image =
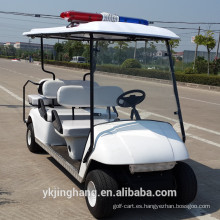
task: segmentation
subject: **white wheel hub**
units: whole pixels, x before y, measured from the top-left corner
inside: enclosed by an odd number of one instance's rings
[[[31,130],[28,130],[27,139],[28,145],[31,145]]]
[[[92,181],[90,181],[87,186],[87,190],[88,196],[87,194],[89,204],[92,208],[93,207],[96,205],[97,197],[97,193],[95,185]]]

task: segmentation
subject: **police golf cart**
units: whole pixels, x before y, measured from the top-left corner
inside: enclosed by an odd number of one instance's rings
[[[51,79],[45,78],[39,82],[27,81],[23,88],[23,119],[27,127],[26,141],[30,152],[37,152],[43,149],[47,152],[60,164],[81,183],[85,183],[85,189],[89,192],[86,198],[88,208],[94,217],[101,218],[108,216],[113,213],[113,206],[117,200],[116,192],[124,187],[132,189],[141,189],[163,190],[174,189],[177,193],[176,197],[166,198],[167,202],[177,204],[188,204],[194,200],[197,190],[197,183],[195,175],[191,167],[182,161],[189,158],[185,143],[185,135],[174,71],[169,41],[173,39],[180,39],[177,35],[168,30],[148,25],[146,20],[121,17],[105,13],[99,14],[82,13],[73,11],[61,13],[61,17],[66,19],[71,23],[65,27],[34,29],[23,34],[33,38],[41,38],[41,63],[43,71],[52,75]],[[167,51],[166,56],[170,71],[161,69],[161,74],[156,76],[157,80],[149,81],[149,94],[139,88],[132,87],[130,91],[124,91],[121,87],[114,85],[103,85],[98,80],[94,80],[94,76],[97,51],[95,47],[99,41],[114,41],[147,42],[153,41],[165,43]],[[67,80],[57,79],[54,73],[44,69],[43,38],[84,41],[90,42],[90,72],[84,75],[83,80]],[[28,95],[28,100],[32,107],[26,119],[25,112],[26,86],[30,83],[38,86],[38,94]],[[164,110],[167,103],[171,117],[175,116],[177,120],[169,120]],[[182,140],[172,126],[173,121],[178,125]],[[111,190],[112,194],[108,196],[102,196],[102,190]],[[170,101],[171,97],[175,104],[171,109]],[[145,112],[141,109],[147,106],[149,112]],[[130,116],[123,120],[122,114]],[[162,94],[166,98],[159,98]],[[165,62],[163,57],[160,62]],[[151,108],[155,103],[155,109]],[[150,72],[157,74],[154,70]],[[146,105],[143,104],[146,99]],[[153,120],[150,116],[154,116]]]

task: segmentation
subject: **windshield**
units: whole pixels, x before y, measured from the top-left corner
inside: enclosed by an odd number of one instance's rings
[[[102,85],[112,85],[121,87],[124,92],[136,89],[143,90],[146,95],[145,101],[136,106],[142,120],[143,119],[165,121],[171,123],[176,129],[178,132],[179,122],[177,116],[173,113],[177,111],[177,106],[174,94],[171,72],[169,66],[169,59],[165,42],[145,41],[130,42],[120,41],[114,43],[101,41],[98,46],[98,51],[96,60],[97,62],[95,77],[95,81]],[[120,119],[130,119],[131,108],[117,107]]]
[[[78,57],[78,61],[85,61],[85,58],[83,57]]]

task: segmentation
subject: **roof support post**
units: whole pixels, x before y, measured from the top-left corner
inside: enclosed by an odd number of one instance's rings
[[[44,72],[48,73],[53,75],[53,80],[55,80],[55,74],[52,72],[48,71],[44,69],[44,53],[43,40],[43,36],[41,36],[41,67]]]
[[[90,146],[83,160],[83,163],[87,162],[88,158],[92,152],[94,143],[94,73],[95,69],[93,53],[93,48],[94,40],[92,32],[90,35]]]
[[[182,135],[182,139],[185,144],[185,142],[186,138],[185,133],[183,121],[182,116],[180,104],[178,93],[178,91],[176,83],[176,79],[174,71],[172,56],[172,51],[171,53],[170,45],[168,40],[166,40],[166,45],[169,58],[170,70],[172,75],[172,79],[174,92],[175,97],[177,106],[177,112],[174,113],[179,115],[178,116],[180,125],[180,127]]]

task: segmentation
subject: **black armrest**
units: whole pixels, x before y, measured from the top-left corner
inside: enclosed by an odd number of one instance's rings
[[[38,102],[38,109],[41,116],[43,118],[47,121],[47,113],[44,103],[42,99],[39,99]]]
[[[52,123],[54,127],[59,133],[63,134],[63,130],[61,122],[58,114],[56,110],[52,110],[51,114],[52,112]]]

